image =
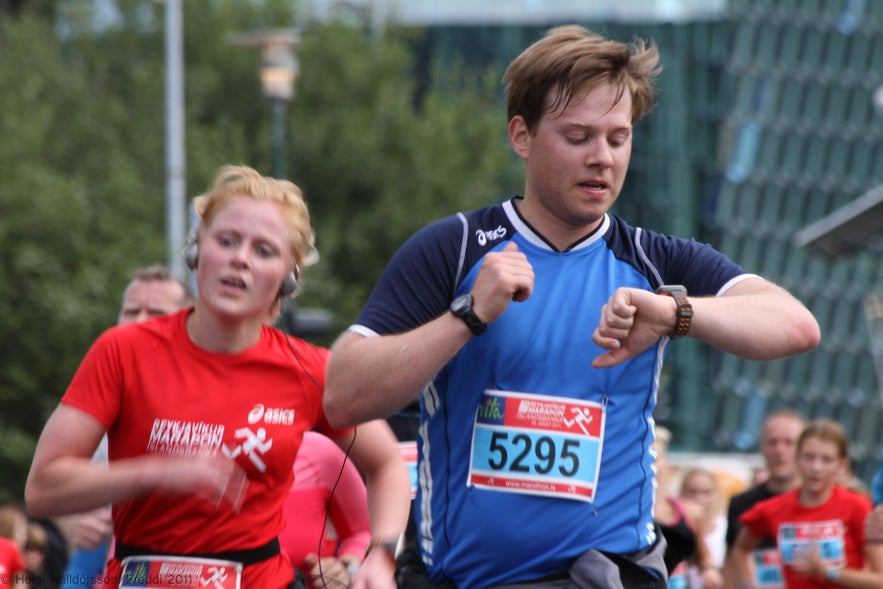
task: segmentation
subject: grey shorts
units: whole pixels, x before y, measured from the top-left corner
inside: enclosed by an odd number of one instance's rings
[[[611,554],[596,550],[590,550],[579,557],[571,566],[563,578],[498,586],[492,589],[667,589],[667,572],[663,557],[666,545],[664,537],[658,533],[656,544],[631,555]]]
[[[667,589],[667,574],[664,558],[666,543],[662,534],[658,532],[655,544],[639,552],[627,555],[611,554],[596,550],[591,550],[581,555],[568,570],[539,580],[493,587],[493,589]],[[399,589],[456,589],[453,583],[448,582],[437,584],[430,581],[415,548],[411,547],[413,553],[400,555],[399,560],[399,568],[396,576]]]

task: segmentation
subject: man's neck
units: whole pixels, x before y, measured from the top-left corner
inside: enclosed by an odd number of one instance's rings
[[[513,206],[524,221],[541,237],[558,251],[567,251],[575,244],[581,241],[599,229],[604,219],[603,215],[592,221],[588,221],[584,224],[575,224],[566,222],[532,200],[525,197],[512,199]]]
[[[779,494],[792,490],[800,485],[800,481],[798,477],[794,476],[795,477],[770,479],[764,484],[772,493]]]

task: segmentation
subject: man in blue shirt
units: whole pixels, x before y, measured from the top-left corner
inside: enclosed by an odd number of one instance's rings
[[[392,414],[419,395],[421,414],[418,442],[417,548],[429,583],[470,589],[511,585],[622,588],[665,587],[664,546],[652,522],[654,410],[662,360],[672,338],[688,335],[720,349],[760,361],[808,351],[819,343],[819,326],[805,307],[785,290],[740,267],[710,246],[634,227],[608,212],[622,189],[630,159],[633,125],[653,107],[653,83],[659,71],[657,47],[640,40],[628,45],[603,38],[575,25],[553,29],[514,60],[506,72],[509,140],[525,171],[524,196],[438,221],[418,231],[395,253],[354,325],[336,341],[329,368],[324,410],[336,426]]]

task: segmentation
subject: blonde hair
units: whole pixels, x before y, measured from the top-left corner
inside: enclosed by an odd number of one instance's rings
[[[218,169],[211,187],[207,192],[194,198],[193,204],[200,221],[196,239],[200,239],[216,215],[221,210],[235,198],[244,197],[276,203],[280,208],[284,222],[288,229],[291,246],[291,269],[297,268],[302,269],[316,263],[320,257],[315,247],[315,236],[311,223],[307,205],[301,189],[291,181],[264,176],[250,167],[241,165],[225,165]]]
[[[684,495],[687,489],[688,484],[692,479],[697,477],[701,478],[703,477],[711,481],[713,487],[716,494],[720,494],[720,489],[717,472],[701,467],[690,467],[683,473],[681,481],[680,494]]]
[[[666,427],[657,425],[655,428],[655,434],[656,440],[663,450],[667,451],[670,444],[672,438],[672,434],[670,430]]]
[[[13,505],[4,505],[0,507],[0,537],[11,539],[16,541],[16,543],[23,543],[26,535],[26,531],[28,524],[27,516],[23,510]]]
[[[29,522],[27,526],[27,544],[35,547],[44,553],[48,552],[49,546],[49,541],[47,532],[40,523],[33,522]]]

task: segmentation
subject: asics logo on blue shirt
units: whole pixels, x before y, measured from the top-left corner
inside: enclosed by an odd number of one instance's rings
[[[498,227],[492,230],[482,230],[480,229],[476,231],[476,235],[477,241],[480,246],[484,246],[487,242],[501,239],[505,237],[507,233],[507,229],[500,224]]]

